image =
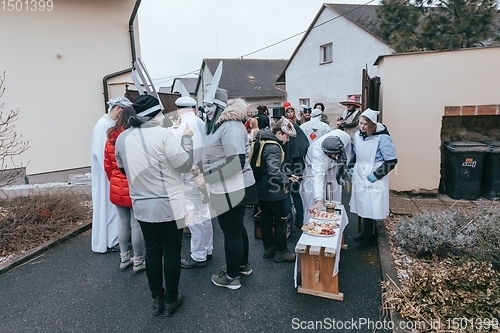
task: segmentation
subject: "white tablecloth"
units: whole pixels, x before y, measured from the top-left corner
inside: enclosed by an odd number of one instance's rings
[[[338,275],[338,270],[340,258],[340,254],[342,242],[342,235],[344,231],[346,225],[349,223],[348,218],[343,205],[337,205],[337,208],[341,208],[341,216],[339,221],[340,225],[339,229],[335,229],[336,232],[334,236],[330,237],[314,236],[303,233],[302,234],[297,243],[298,244],[305,244],[311,246],[318,246],[326,248],[335,248],[335,261],[334,270],[332,276]],[[299,258],[300,254],[298,254],[296,259],[294,273],[294,280],[295,286],[297,289],[297,276],[299,267]]]

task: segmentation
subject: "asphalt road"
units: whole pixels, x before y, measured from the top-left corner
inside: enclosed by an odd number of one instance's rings
[[[214,259],[204,268],[182,270],[180,288],[184,296],[184,303],[171,318],[151,316],[151,302],[145,273],[134,276],[131,270],[119,271],[119,253],[94,254],[90,248],[90,230],[45,252],[39,257],[0,275],[0,332],[105,332],[109,333],[142,332],[285,332],[325,331],[346,332],[383,332],[367,325],[379,325],[383,318],[380,289],[381,269],[377,247],[364,251],[357,250],[352,238],[356,235],[357,221],[354,216],[349,216],[350,222],[344,231],[344,241],[348,246],[348,250],[342,250],[339,277],[339,289],[344,295],[344,301],[339,301],[297,293],[293,283],[293,263],[275,263],[270,259],[262,258],[262,242],[253,237],[253,226],[252,209],[247,209],[245,225],[250,236],[250,259],[253,269],[253,275],[241,277],[242,289],[231,290],[214,286],[210,280],[211,274],[218,273],[224,263],[222,243],[222,233],[218,225],[214,225]],[[293,250],[301,232],[296,227],[288,242],[289,249]],[[183,257],[189,254],[189,237],[183,237]]]

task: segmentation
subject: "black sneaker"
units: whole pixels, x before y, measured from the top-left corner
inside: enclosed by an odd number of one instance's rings
[[[165,303],[165,311],[164,315],[167,317],[173,316],[172,315],[182,303],[183,301],[183,297],[180,291],[179,290],[176,300],[172,303]]]
[[[155,316],[158,316],[163,312],[165,303],[164,299],[164,295],[160,295],[153,298],[152,314]]]
[[[191,256],[189,258],[185,259],[181,259],[181,267],[183,268],[187,268],[201,267],[199,268],[204,267],[207,265],[207,261],[198,261],[194,260]]]
[[[275,252],[275,251],[274,247],[269,247],[271,248],[265,248],[263,255],[263,258],[272,258],[274,256]]]

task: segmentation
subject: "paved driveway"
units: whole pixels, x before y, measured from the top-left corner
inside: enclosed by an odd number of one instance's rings
[[[105,332],[109,333],[140,332],[275,332],[319,331],[322,322],[324,331],[351,332],[375,332],[371,327],[365,326],[359,327],[359,323],[368,322],[374,324],[381,318],[381,299],[380,290],[381,274],[379,257],[376,247],[366,251],[358,251],[352,239],[357,229],[356,219],[352,216],[344,234],[348,249],[342,251],[339,278],[340,291],[344,294],[344,302],[297,293],[293,285],[293,263],[276,264],[271,260],[262,258],[262,242],[253,238],[253,228],[252,209],[247,209],[245,224],[250,235],[250,258],[254,272],[251,276],[242,276],[242,288],[236,291],[214,286],[210,280],[211,274],[218,273],[223,263],[222,234],[218,225],[214,225],[214,258],[205,268],[182,271],[180,287],[185,297],[184,303],[172,318],[155,317],[150,314],[151,300],[145,273],[134,277],[131,271],[119,272],[119,253],[95,254],[90,250],[90,230],[49,250],[36,259],[0,275],[0,332]],[[289,247],[292,251],[301,233],[296,227],[289,241]],[[337,330],[331,327],[334,319],[337,325],[348,323],[358,324],[358,328],[348,329],[338,326]],[[189,254],[189,237],[183,237],[183,255]]]

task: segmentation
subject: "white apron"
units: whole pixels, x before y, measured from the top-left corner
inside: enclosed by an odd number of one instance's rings
[[[385,176],[380,180],[376,180],[373,184],[368,181],[367,176],[375,171],[383,162],[374,162],[380,136],[374,136],[367,140],[363,140],[357,133],[354,137],[354,143],[356,154],[356,162],[353,170],[352,181],[352,192],[350,200],[350,211],[361,217],[379,220],[386,218],[389,212],[389,177]]]
[[[301,186],[300,193],[304,209],[304,223],[308,222],[310,218],[309,208],[315,204],[315,197],[320,195],[323,200],[327,200],[326,193],[326,186],[328,182],[332,183],[333,189],[332,201],[342,202],[342,187],[338,184],[336,179],[337,167],[337,163],[326,156],[321,149],[320,153],[321,158],[324,162],[318,162],[309,164],[306,159],[306,166],[303,173],[304,177]]]

